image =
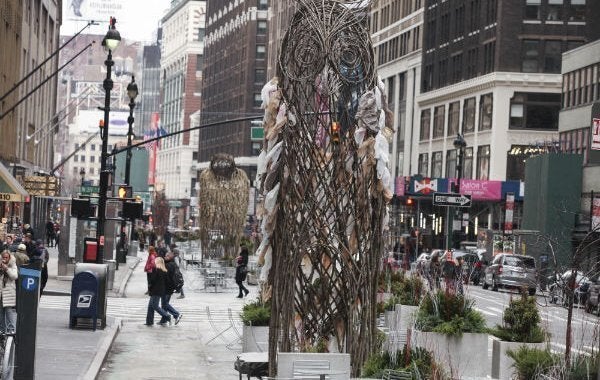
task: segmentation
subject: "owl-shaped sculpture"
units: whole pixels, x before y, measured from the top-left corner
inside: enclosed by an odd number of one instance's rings
[[[392,117],[386,103],[383,85],[375,76],[372,47],[367,26],[369,5],[367,1],[300,0],[280,49],[277,76],[263,88],[264,126],[265,136],[264,149],[259,158],[258,177],[265,207],[261,228],[263,239],[258,249],[259,262],[263,264],[260,280],[264,283],[263,296],[272,300],[269,353],[272,359],[278,351],[325,349],[351,353],[354,376],[375,344],[377,280],[383,245],[382,231],[386,221],[386,203],[392,198],[390,174],[387,166]],[[275,371],[271,361],[270,372]]]
[[[212,252],[218,254],[220,250],[214,250],[214,245],[211,238],[219,236],[218,243],[219,248],[223,247],[225,255],[230,257],[235,255],[245,225],[249,199],[249,181],[245,172],[236,167],[234,159],[231,155],[223,154],[216,154],[212,159],[209,168],[201,172],[199,180],[199,193],[198,197],[200,230],[201,240],[204,252]]]

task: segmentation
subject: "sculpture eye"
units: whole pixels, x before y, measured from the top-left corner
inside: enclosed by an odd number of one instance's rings
[[[293,34],[288,33],[283,42],[281,48],[281,52],[279,65],[281,70],[286,77],[293,81],[302,81],[314,79],[315,76],[322,71],[326,62],[325,58],[326,50],[323,37],[320,30],[316,29],[314,24],[307,18],[297,19],[292,20],[293,23],[289,30],[294,30]]]
[[[366,78],[370,78],[374,76],[373,59],[373,55],[369,36],[367,30],[358,23],[350,23],[350,26],[334,33],[328,38],[331,41],[330,54],[329,58],[331,67],[339,74],[341,80],[351,84],[357,84],[363,82]]]

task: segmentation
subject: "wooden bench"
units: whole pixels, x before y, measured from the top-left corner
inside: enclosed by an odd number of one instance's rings
[[[382,380],[411,380],[412,376],[410,372],[408,371],[397,370],[385,369],[382,378]]]

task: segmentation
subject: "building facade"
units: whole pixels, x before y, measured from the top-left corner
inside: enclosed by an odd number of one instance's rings
[[[161,133],[171,133],[189,129],[191,125],[190,116],[200,108],[203,73],[206,2],[193,0],[173,1],[171,7],[162,20],[161,71],[161,98],[160,123]],[[173,215],[178,214],[177,218],[171,218],[178,225],[187,219],[186,213],[189,208],[190,197],[197,179],[195,165],[197,158],[198,141],[196,133],[183,133],[161,140],[157,157],[156,188],[163,188],[166,196],[170,202]]]
[[[201,118],[203,124],[213,122],[262,114],[261,105],[261,90],[267,80],[268,36],[268,0],[229,1],[217,0],[208,2],[206,51]],[[260,152],[262,139],[252,141],[251,136],[252,121],[242,121],[203,129],[200,133],[199,155],[200,169],[206,167],[215,153],[227,153],[234,156],[239,166],[243,161],[250,177],[254,179],[256,171],[256,158]]]
[[[140,86],[142,90],[139,94],[137,107],[137,120],[135,132],[136,136],[143,136],[151,126],[152,114],[156,112],[160,112],[160,84],[161,70],[160,61],[161,57],[160,46],[157,42],[156,44],[143,47],[142,66],[142,74]]]

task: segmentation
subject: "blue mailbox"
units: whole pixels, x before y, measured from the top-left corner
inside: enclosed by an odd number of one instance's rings
[[[85,318],[92,319],[93,325],[93,330],[96,330],[98,315],[98,298],[99,282],[96,274],[90,271],[85,271],[76,274],[73,279],[71,293],[70,316],[70,328],[76,327],[78,318]]]

